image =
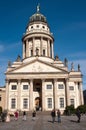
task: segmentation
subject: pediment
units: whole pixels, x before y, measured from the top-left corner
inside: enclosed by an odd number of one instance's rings
[[[66,72],[68,71],[63,70],[59,67],[57,67],[49,63],[44,62],[39,60],[33,60],[35,61],[24,64],[19,67],[15,68],[15,69],[7,73],[36,73],[41,72],[46,73],[44,72],[48,73],[46,72],[52,72],[50,73],[55,72],[55,73],[59,72],[57,73]]]

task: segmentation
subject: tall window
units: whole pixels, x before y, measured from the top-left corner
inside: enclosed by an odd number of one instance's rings
[[[64,98],[60,98],[60,108],[64,108]]]
[[[43,48],[43,56],[45,56],[45,50]]]
[[[16,108],[16,99],[14,98],[12,99],[11,100],[11,108],[14,109]]]
[[[52,98],[48,98],[47,100],[48,106],[48,108],[52,108]]]
[[[70,99],[70,105],[73,105],[74,107],[74,99]]]
[[[52,89],[52,85],[50,84],[51,85],[47,85],[46,88],[48,89]]]
[[[0,96],[0,102],[1,100],[1,94]]]
[[[64,88],[63,84],[58,84],[58,89],[64,89]]]
[[[28,90],[28,85],[23,85],[23,90]]]
[[[26,109],[28,108],[28,100],[29,99],[25,98],[23,100],[23,108]]]
[[[15,85],[13,85],[11,86],[12,90],[16,90],[17,88],[17,86]]]
[[[31,50],[31,56],[33,56],[33,50]]]

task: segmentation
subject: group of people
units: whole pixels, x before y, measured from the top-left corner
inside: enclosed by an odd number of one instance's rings
[[[57,110],[53,109],[51,112],[52,120],[53,124],[55,121],[56,116],[57,118],[58,123],[61,123],[61,113],[59,109]]]
[[[56,116],[57,118],[58,123],[61,123],[61,113],[59,109],[57,110],[53,109],[51,112],[52,120],[53,124],[55,121]],[[81,118],[81,114],[79,109],[77,109],[76,114],[77,118],[77,122],[80,123]]]

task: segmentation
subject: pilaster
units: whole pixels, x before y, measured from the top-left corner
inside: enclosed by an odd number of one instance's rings
[[[42,79],[42,111],[46,110],[45,109],[45,79]]]
[[[29,104],[30,102],[29,108],[30,106],[30,111],[34,110],[33,109],[33,79],[31,79],[30,82],[30,90],[29,97],[30,95],[29,99],[30,101]]]

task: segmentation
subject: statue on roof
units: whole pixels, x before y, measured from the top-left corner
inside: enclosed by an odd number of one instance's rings
[[[74,69],[74,63],[72,61],[71,66],[71,71],[75,70]]]
[[[40,10],[40,4],[38,4],[37,7],[37,12],[41,11]]]
[[[8,61],[8,67],[11,67],[11,61]]]
[[[18,55],[16,60],[17,62],[21,62],[21,58],[20,55]]]
[[[78,63],[78,71],[80,71],[80,65]]]

